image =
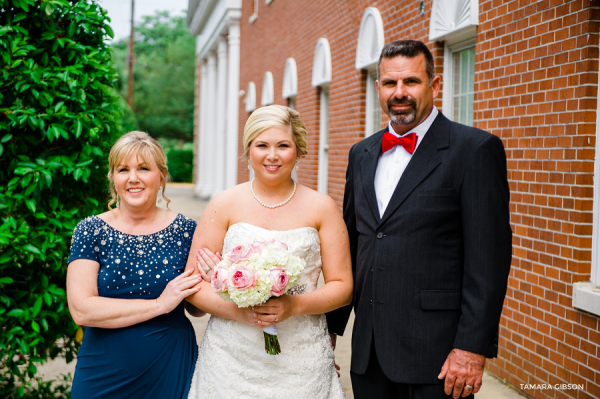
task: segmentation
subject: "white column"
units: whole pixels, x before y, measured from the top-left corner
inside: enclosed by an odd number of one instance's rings
[[[208,56],[207,68],[208,66],[207,80],[208,82],[206,116],[206,139],[205,143],[206,151],[205,163],[203,164],[205,172],[205,180],[204,189],[202,195],[205,199],[214,196],[215,179],[214,178],[216,155],[214,150],[216,133],[216,120],[215,116],[217,109],[215,100],[217,95],[217,60],[215,55],[212,51]]]
[[[239,19],[233,19],[228,20],[229,28],[228,40],[229,58],[229,63],[227,95],[227,111],[226,116],[227,120],[226,127],[225,164],[225,188],[234,187],[237,183],[238,153],[238,130],[239,108],[239,89],[240,67],[240,28]]]
[[[226,122],[227,90],[226,92],[227,82],[227,43],[225,37],[219,37],[218,41],[217,60],[218,66],[216,102],[216,125],[214,139],[215,144],[213,151],[215,155],[215,159],[213,171],[214,177],[213,196],[225,190],[225,157],[226,147],[225,142],[226,132],[225,128]]]
[[[198,124],[199,128],[198,137],[198,148],[196,149],[197,161],[197,180],[195,188],[195,195],[201,195],[204,188],[205,178],[204,174],[206,170],[204,163],[206,156],[206,148],[205,139],[206,131],[205,127],[206,115],[207,100],[206,96],[208,88],[207,67],[205,60],[200,60],[200,66],[201,70],[200,75],[200,86],[199,109],[198,115],[199,119]]]

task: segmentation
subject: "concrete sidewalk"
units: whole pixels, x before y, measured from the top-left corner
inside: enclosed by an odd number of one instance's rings
[[[169,208],[197,221],[208,203],[194,196],[192,184],[177,184],[171,183],[167,186],[166,195],[172,201]],[[354,320],[353,313],[344,336],[338,338],[336,352],[336,363],[341,367],[340,378],[347,399],[353,399],[349,370],[350,366],[350,355],[351,333]],[[514,390],[505,385],[486,372],[484,375],[482,388],[476,396],[477,399],[522,399],[523,397]],[[49,379],[62,373],[74,372],[74,362],[67,365],[62,358],[39,367],[40,372],[46,375]],[[201,342],[209,317],[205,316],[201,318],[190,317],[196,333],[198,344]]]

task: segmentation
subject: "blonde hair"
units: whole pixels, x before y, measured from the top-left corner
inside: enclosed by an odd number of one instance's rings
[[[243,139],[244,153],[242,157],[247,159],[251,142],[260,134],[269,128],[276,127],[287,129],[291,132],[294,141],[296,145],[298,157],[304,157],[307,153],[307,130],[298,112],[288,107],[279,105],[270,105],[259,108],[252,113],[245,124],[243,135]]]
[[[115,188],[113,175],[115,170],[122,161],[127,159],[134,153],[144,161],[144,163],[149,164],[149,159],[153,159],[161,173],[161,179],[163,182],[162,195],[167,203],[167,209],[170,201],[165,195],[166,183],[171,180],[168,174],[167,158],[163,149],[157,141],[146,133],[138,131],[132,131],[122,136],[112,147],[109,154],[109,171],[107,175],[111,194],[111,198],[108,204],[109,210],[112,210],[112,205],[117,202],[118,196]]]

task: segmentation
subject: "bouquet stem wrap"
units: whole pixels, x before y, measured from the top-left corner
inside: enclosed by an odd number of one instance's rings
[[[273,355],[281,354],[281,350],[277,334],[276,326],[269,326],[264,328],[263,327],[263,331],[265,342],[265,350],[268,354]]]

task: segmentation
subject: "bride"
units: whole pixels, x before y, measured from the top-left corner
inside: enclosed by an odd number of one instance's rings
[[[272,105],[255,110],[245,125],[243,137],[244,155],[255,172],[255,178],[250,182],[238,185],[215,196],[204,211],[194,237],[187,268],[197,267],[203,278],[203,289],[186,299],[211,315],[199,352],[189,398],[242,398],[251,397],[274,398],[343,398],[344,394],[335,369],[333,348],[324,313],[349,304],[352,297],[352,276],[348,234],[339,209],[330,197],[298,184],[291,177],[292,171],[306,151],[306,129],[297,112],[284,106]],[[234,303],[222,300],[210,287],[210,277],[221,256],[237,246],[273,239],[286,243],[291,253],[304,259],[306,265],[299,284],[292,288],[293,294],[270,299],[266,304],[247,308],[239,308]],[[276,324],[281,350],[280,355],[270,355],[265,352],[262,328]],[[317,283],[322,270],[325,284],[317,289]]]

